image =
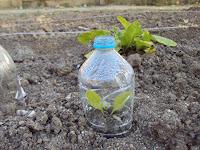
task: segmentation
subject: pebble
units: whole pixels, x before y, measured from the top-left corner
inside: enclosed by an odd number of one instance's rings
[[[29,81],[26,79],[22,79],[21,82],[22,86],[28,86],[29,85]]]
[[[188,125],[189,125],[193,122],[191,120],[187,120],[185,123]]]
[[[39,131],[43,129],[43,127],[38,123],[31,120],[29,120],[26,122],[26,126],[30,129],[35,131]]]
[[[36,112],[34,110],[30,112],[27,117],[32,118],[34,118],[36,116]]]
[[[23,137],[26,138],[31,138],[32,137],[32,133],[24,133]]]
[[[191,113],[197,114],[200,110],[200,104],[197,102],[192,102],[189,107]]]
[[[59,133],[61,131],[62,127],[62,123],[60,119],[58,117],[54,116],[53,116],[51,124],[51,128],[53,129],[55,133]]]
[[[133,67],[140,67],[141,65],[142,59],[139,54],[133,54],[128,56],[127,60],[132,66]]]
[[[47,108],[47,112],[50,113],[55,114],[57,111],[56,106],[52,104],[50,104]]]
[[[28,80],[29,84],[34,85],[36,85],[38,83],[39,79],[39,77],[37,76],[29,76],[27,80]]]
[[[48,119],[48,114],[47,116],[46,112],[38,112],[36,118],[36,119],[40,124],[45,125]]]
[[[41,144],[43,140],[40,138],[37,140],[38,145],[39,144]]]
[[[170,92],[169,91],[167,98],[168,98],[168,102],[171,103],[175,103],[177,99],[176,95]]]
[[[30,111],[22,110],[17,110],[16,113],[18,116],[24,116],[28,114],[29,112]]]
[[[187,81],[186,80],[182,78],[177,78],[179,79],[176,79],[174,83],[177,90],[184,90],[185,89],[187,85]]]
[[[57,75],[60,76],[65,76],[69,74],[72,70],[72,67],[68,66],[65,66],[61,68],[57,68]]]
[[[69,139],[70,142],[74,144],[77,142],[77,136],[75,132],[76,131],[70,131],[68,135]]]
[[[129,146],[131,150],[136,150],[133,144],[130,144]]]
[[[19,124],[20,126],[25,124],[25,122],[23,121],[19,121]]]

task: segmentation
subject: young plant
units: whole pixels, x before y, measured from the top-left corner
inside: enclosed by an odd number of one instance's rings
[[[124,106],[127,101],[131,95],[131,92],[130,91],[126,92],[128,91],[122,93],[115,97],[114,101],[113,101],[112,105],[109,103],[108,102],[104,103],[101,99],[100,95],[98,95],[95,91],[89,90],[87,90],[85,96],[86,94],[87,101],[90,106],[91,106],[95,109],[99,110],[103,113],[105,112],[103,111],[108,111],[108,109],[112,108],[111,114],[115,113],[116,112],[121,110]]]
[[[119,31],[119,28],[115,27],[110,31],[108,30],[91,30],[91,31],[80,34],[77,39],[80,43],[85,45],[94,40],[96,36],[110,35],[114,36],[117,44],[116,51],[123,53],[128,50],[142,51],[148,54],[154,53],[156,50],[154,43],[155,42],[168,46],[173,47],[177,45],[178,44],[174,41],[170,39],[162,37],[157,35],[153,35],[147,30],[143,30],[139,21],[137,20],[133,22],[132,23],[127,21],[124,17],[120,16],[116,17],[123,27],[123,29]],[[91,52],[87,54],[84,56],[87,58],[93,53]]]

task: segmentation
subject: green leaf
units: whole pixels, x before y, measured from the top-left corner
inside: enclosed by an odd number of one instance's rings
[[[78,38],[77,39],[81,44],[85,45],[94,40],[95,38],[95,37],[99,36],[110,35],[111,34],[110,31],[106,30],[91,30],[91,31],[79,34]]]
[[[83,56],[86,57],[88,59],[94,52],[94,50],[93,50],[88,53]]]
[[[152,47],[148,48],[144,50],[146,54],[151,54],[156,52],[156,51],[155,47]]]
[[[153,40],[157,41],[157,42],[162,44],[168,46],[174,47],[177,46],[177,43],[174,41],[170,39],[156,35],[151,35],[153,36]]]
[[[119,28],[115,27],[112,28],[113,35],[114,33],[115,40],[119,40],[121,36],[121,31],[120,33]]]
[[[122,33],[118,31],[120,30],[116,27],[113,27],[112,31],[114,35],[116,43],[117,46],[116,46],[115,50],[118,52],[121,48],[121,37]]]
[[[142,33],[142,29],[140,23],[137,21],[135,21],[131,24],[130,24],[128,28],[123,31],[122,30],[122,35],[121,42],[122,46],[126,47],[127,48],[131,47],[131,45],[134,41],[134,38],[137,37],[141,36],[143,32]]]
[[[142,50],[147,48],[151,48],[153,46],[153,42],[149,41],[144,41],[138,38],[136,38],[134,39],[136,47],[137,50],[141,50],[142,48]]]
[[[151,34],[150,35],[149,31],[144,31],[143,34],[143,40],[146,41],[151,41],[153,38]]]
[[[117,19],[123,26],[126,30],[130,24],[124,17],[120,16],[118,16]]]
[[[85,45],[89,43],[92,39],[91,38],[91,33],[89,32],[85,32],[87,33],[82,33],[78,36],[77,40],[82,44]]]
[[[112,114],[116,111],[117,111],[123,108],[124,105],[128,99],[131,95],[131,94],[130,90],[129,92],[124,92],[117,96],[114,101],[113,103],[113,107]]]
[[[87,100],[88,104],[95,108],[96,109],[100,110],[103,114],[103,110],[104,106],[102,102],[101,103],[101,98],[96,92],[91,90],[87,90],[86,93]]]

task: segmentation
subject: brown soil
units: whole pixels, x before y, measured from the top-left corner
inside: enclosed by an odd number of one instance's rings
[[[16,116],[14,103],[5,104],[6,109],[9,113],[5,116],[0,110],[0,149],[47,149],[51,150],[70,149],[134,149],[138,150],[151,149],[161,150],[167,149],[188,150],[186,149],[196,150],[200,149],[200,47],[200,28],[196,28],[176,29],[165,31],[158,31],[157,34],[174,39],[179,45],[175,48],[171,48],[158,45],[156,54],[150,55],[138,55],[141,65],[133,65],[136,75],[136,102],[134,106],[134,127],[129,136],[121,138],[112,138],[108,139],[93,131],[87,125],[83,113],[81,102],[79,99],[78,88],[77,73],[80,66],[85,61],[83,54],[91,48],[82,46],[77,43],[75,36],[69,35],[57,35],[53,34],[43,35],[36,35],[8,36],[0,37],[0,44],[8,50],[16,63],[20,75],[22,79],[23,86],[28,94],[28,104],[25,109],[36,111],[36,116],[31,118],[24,116]],[[96,28],[109,28],[116,23],[115,17],[100,18],[77,21],[63,21],[45,24],[28,25],[28,23],[35,23],[38,15],[29,14],[20,17],[29,21],[23,25],[10,28],[3,28],[7,25],[19,22],[20,18],[13,20],[13,15],[7,15],[1,16],[0,27],[0,32],[23,32],[38,31],[42,32],[57,31],[66,31],[83,30],[82,27],[91,29]],[[141,12],[137,13],[128,9],[126,17],[130,19],[137,18],[141,21],[144,27],[170,26],[200,24],[200,14],[198,11],[192,12],[188,11],[178,12]],[[111,15],[125,13],[121,11],[96,11],[92,12],[69,12],[66,14],[62,12],[58,12],[49,14],[39,14],[46,16],[41,20],[60,20],[61,18],[72,19],[76,17],[85,17],[99,15]]]

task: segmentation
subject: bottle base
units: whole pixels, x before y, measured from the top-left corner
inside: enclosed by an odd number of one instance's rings
[[[93,124],[88,121],[87,122],[87,123],[89,126],[90,127],[96,132],[101,134],[103,136],[107,138],[113,138],[115,137],[120,138],[128,136],[131,133],[132,129],[132,124],[130,123],[127,124],[119,127],[117,128],[113,128],[113,129],[108,131],[105,129],[101,127],[97,126]]]

